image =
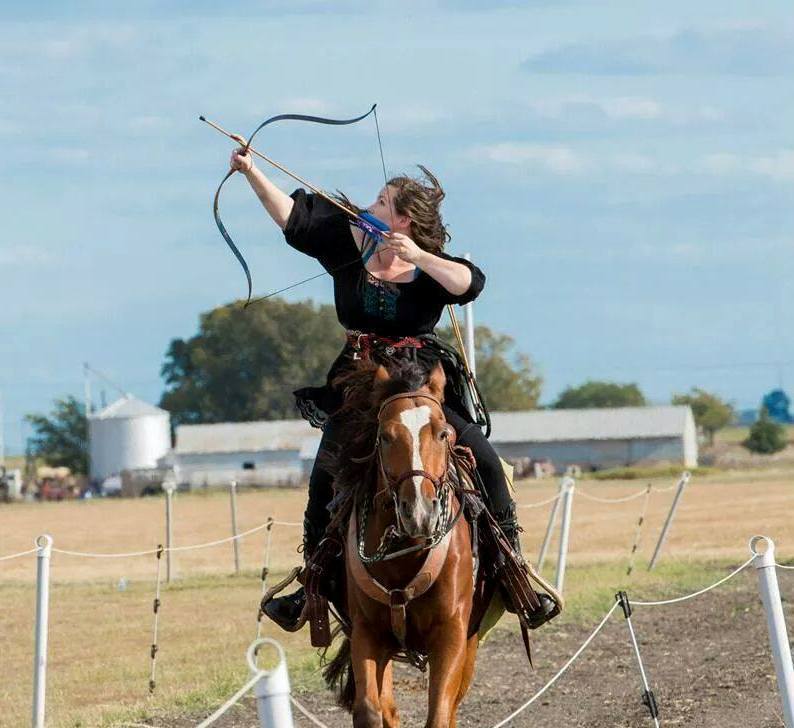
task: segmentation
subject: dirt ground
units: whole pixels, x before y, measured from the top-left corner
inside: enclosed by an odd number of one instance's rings
[[[746,572],[716,590],[683,604],[659,607],[636,607],[632,618],[648,677],[657,699],[661,725],[706,728],[776,728],[783,726],[764,614],[753,573]],[[632,728],[653,723],[641,701],[641,681],[624,617],[619,609],[596,639],[558,683],[509,725],[597,728]],[[500,629],[480,650],[475,681],[459,712],[459,726],[490,726],[496,724],[531,697],[577,649],[596,625],[551,624],[538,633],[534,645],[535,670],[531,670],[526,663],[519,635]],[[398,665],[396,690],[404,726],[423,725],[426,706],[424,678],[414,669]],[[352,725],[349,716],[335,706],[328,692],[299,693],[298,699],[330,728]],[[252,728],[257,725],[253,701],[248,701],[215,724],[224,728]],[[794,576],[789,572],[779,574],[783,593],[794,593]],[[196,723],[198,716],[158,724],[170,728],[185,728]],[[784,602],[788,625],[794,623],[794,602]],[[295,726],[311,725],[305,717],[295,714]]]

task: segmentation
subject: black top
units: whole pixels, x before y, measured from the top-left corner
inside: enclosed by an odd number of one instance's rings
[[[295,202],[283,232],[286,240],[293,248],[317,259],[333,278],[335,303],[338,319],[347,330],[373,334],[390,338],[431,335],[446,304],[465,304],[475,299],[484,287],[485,277],[480,269],[467,260],[442,253],[436,255],[466,265],[473,275],[468,291],[455,296],[429,275],[418,269],[413,280],[401,283],[381,281],[368,272],[352,234],[349,217],[325,199],[298,188],[291,196]],[[330,383],[342,367],[349,365],[354,351],[346,345],[331,368],[325,387],[301,389],[296,392],[298,406],[304,416],[319,427],[341,403],[341,393],[334,391]],[[429,363],[445,358],[423,349],[413,353]],[[446,368],[448,375],[457,374]]]

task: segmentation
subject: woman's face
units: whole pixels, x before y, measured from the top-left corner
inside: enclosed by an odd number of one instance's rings
[[[396,191],[393,187],[389,186],[382,189],[379,193],[375,202],[368,207],[367,211],[379,219],[388,224],[393,231],[400,232],[405,232],[410,230],[410,217],[398,214],[394,208],[393,201]]]

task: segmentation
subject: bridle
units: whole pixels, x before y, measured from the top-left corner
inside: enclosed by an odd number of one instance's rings
[[[392,494],[392,497],[396,499],[396,490],[402,482],[412,477],[419,476],[433,483],[437,496],[441,497],[443,490],[446,486],[448,477],[451,448],[448,443],[445,454],[445,461],[443,473],[439,478],[422,469],[410,469],[405,471],[397,476],[393,476],[387,473],[383,464],[381,432],[381,417],[384,410],[390,403],[403,399],[426,399],[437,405],[443,416],[443,410],[441,401],[433,395],[418,391],[412,391],[391,396],[382,402],[379,409],[377,418],[378,424],[378,430],[375,449],[379,468],[384,480]]]
[[[403,399],[426,399],[436,404],[443,414],[442,402],[436,397],[423,391],[412,391],[394,395],[382,401],[377,415],[378,429],[373,454],[377,461],[379,470],[393,501],[398,524],[401,524],[397,499],[397,488],[406,479],[417,476],[424,478],[433,484],[440,506],[439,517],[433,534],[423,542],[395,551],[389,552],[389,547],[395,541],[409,536],[391,524],[386,530],[379,545],[373,554],[367,555],[365,551],[364,539],[369,511],[372,505],[372,496],[368,497],[358,510],[358,554],[362,562],[366,564],[389,560],[415,552],[432,549],[440,543],[457,523],[462,514],[460,506],[454,517],[450,518],[451,496],[451,487],[449,483],[450,466],[453,453],[453,441],[448,439],[446,448],[444,469],[441,476],[437,477],[422,469],[409,469],[396,476],[389,475],[383,463],[381,432],[381,419],[384,409],[392,402]]]

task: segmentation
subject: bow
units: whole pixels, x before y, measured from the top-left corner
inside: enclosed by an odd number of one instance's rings
[[[226,130],[203,116],[199,119],[233,140],[243,145],[243,151],[252,153],[291,177],[348,214],[352,223],[367,233],[373,241],[370,250],[361,252],[365,259],[371,255],[375,245],[382,240],[382,233],[389,230],[389,226],[368,213],[351,210],[335,198],[251,146],[255,136],[265,127],[278,121],[290,120],[341,126],[353,124],[373,115],[375,122],[385,184],[388,195],[388,181],[376,108],[378,104],[373,104],[369,111],[355,118],[341,120],[301,114],[281,114],[268,118],[256,127],[247,140]],[[244,257],[232,239],[221,219],[219,209],[220,193],[225,183],[236,171],[231,169],[223,178],[216,191],[213,203],[213,213],[216,224],[222,236],[244,270],[248,286],[248,294],[245,307],[326,275],[360,262],[360,258],[356,258],[331,270],[323,272],[252,300],[252,279],[249,267]],[[490,419],[468,361],[461,331],[452,306],[448,305],[447,310],[469,385],[475,419],[487,426],[486,437],[490,435]]]
[[[351,216],[352,222],[369,234],[377,243],[381,238],[380,233],[389,228],[372,216],[351,210],[334,198],[272,159],[252,148],[252,143],[256,135],[265,127],[276,122],[289,120],[340,126],[354,124],[373,114],[375,120],[385,180],[386,172],[375,103],[366,113],[351,119],[336,119],[300,114],[281,114],[270,117],[257,126],[247,139],[229,132],[202,116],[198,118],[235,141],[242,144],[244,153],[251,152],[323,197]],[[248,264],[228,232],[220,216],[219,207],[220,194],[227,180],[234,175],[235,170],[230,170],[221,181],[215,193],[213,204],[213,213],[216,224],[223,238],[242,267],[246,276],[248,288],[248,294],[245,306],[277,294],[327,274],[326,271],[252,301],[252,277]]]

